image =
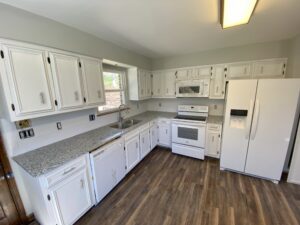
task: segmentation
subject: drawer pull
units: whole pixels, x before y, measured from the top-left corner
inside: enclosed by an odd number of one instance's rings
[[[72,168],[68,170],[64,171],[63,175],[65,175],[71,172],[77,168],[75,167]]]

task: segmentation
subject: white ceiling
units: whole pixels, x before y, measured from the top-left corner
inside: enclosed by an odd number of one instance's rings
[[[291,38],[300,32],[300,0],[259,0],[257,7],[249,24],[248,25],[222,30],[219,21],[219,0],[0,0],[2,2],[60,22],[76,28],[104,39],[143,55],[153,58],[172,56],[212,49],[269,41]]]

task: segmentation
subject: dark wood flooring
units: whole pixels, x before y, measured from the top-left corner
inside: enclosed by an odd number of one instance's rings
[[[98,205],[92,209],[75,224],[78,225],[175,225],[179,224],[192,225],[200,225],[204,224],[215,225],[270,225],[287,225],[300,223],[300,186],[282,182],[278,185],[271,182],[225,171],[219,171],[219,160],[209,159],[202,161],[172,154],[168,149],[156,148]]]

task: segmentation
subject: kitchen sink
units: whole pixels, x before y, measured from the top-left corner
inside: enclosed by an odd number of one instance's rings
[[[141,122],[141,120],[131,119],[130,120],[126,120],[120,123],[115,124],[110,126],[110,127],[120,129],[126,129],[131,127],[132,126]]]

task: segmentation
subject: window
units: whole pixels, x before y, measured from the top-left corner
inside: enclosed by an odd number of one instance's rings
[[[101,113],[101,111],[107,111],[118,108],[121,104],[125,104],[125,76],[125,72],[121,71],[106,69],[104,69],[103,74],[104,87],[105,91],[106,105],[101,106],[100,105],[98,109]]]

